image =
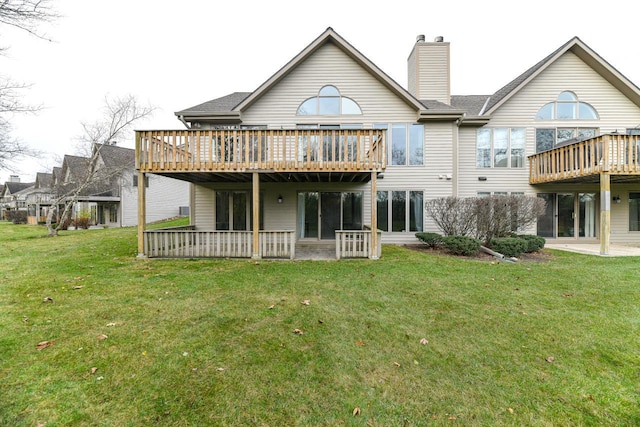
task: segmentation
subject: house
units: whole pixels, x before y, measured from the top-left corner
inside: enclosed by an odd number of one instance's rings
[[[640,243],[640,171],[639,158],[640,90],[576,36],[493,94],[457,96],[450,93],[450,44],[439,37],[429,43],[420,35],[409,51],[407,89],[393,80],[330,27],[253,92],[235,92],[174,113],[187,130],[136,131],[136,167],[141,181],[150,173],[191,182],[191,226],[180,230],[146,230],[141,220],[138,231],[138,252],[147,256],[178,256],[295,257],[296,246],[310,242],[335,242],[336,257],[380,257],[380,243],[414,243],[416,231],[439,231],[424,211],[424,200],[449,196],[463,197],[508,194],[534,195],[545,200],[547,212],[539,218],[537,229],[523,231],[568,242],[601,242],[601,252],[606,253],[610,242]],[[145,188],[139,187],[140,216],[147,206]]]
[[[114,145],[98,145],[94,146],[91,157],[65,155],[61,166],[54,168],[51,174],[39,173],[36,178],[36,191],[32,195],[29,209],[34,215],[31,224],[46,221],[46,212],[52,203],[62,195],[66,195],[58,209],[59,214],[64,207],[64,200],[76,198],[71,214],[72,219],[84,216],[88,217],[90,226],[135,226],[138,220],[137,181],[138,176],[135,172],[135,150]],[[149,193],[150,207],[147,211],[145,221],[154,222],[182,215],[188,212],[189,200],[189,183],[150,174],[144,179]],[[95,171],[89,179],[87,178],[92,167]],[[80,190],[75,194],[75,188]]]
[[[36,174],[36,179],[31,192],[27,195],[26,202],[28,212],[27,223],[34,225],[46,222],[45,221],[52,202],[51,183],[53,177],[53,173],[46,173],[40,172]]]
[[[27,196],[33,188],[34,182],[26,183],[21,182],[19,176],[15,175],[11,175],[9,180],[3,186],[0,193],[0,204],[2,212],[2,219],[5,220],[9,219],[8,214],[9,211],[24,211],[25,215],[23,220],[26,220],[26,212],[27,208],[26,203]]]

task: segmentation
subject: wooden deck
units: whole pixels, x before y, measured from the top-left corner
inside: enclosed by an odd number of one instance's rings
[[[140,172],[162,174],[190,174],[206,173],[209,177],[216,176],[226,180],[233,180],[233,174],[255,172],[268,173],[291,180],[291,174],[302,173],[361,173],[367,180],[371,172],[381,172],[386,168],[385,131],[376,129],[360,130],[343,130],[178,130],[136,131],[136,167]]]
[[[529,156],[530,176],[529,180],[530,184],[538,184],[562,181],[591,182],[598,182],[600,174],[608,172],[613,182],[640,181],[640,135],[628,135],[608,134],[563,146],[554,149]]]

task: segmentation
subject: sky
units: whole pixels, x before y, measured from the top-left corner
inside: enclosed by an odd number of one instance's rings
[[[24,102],[43,107],[37,114],[12,116],[13,136],[43,154],[40,158],[17,162],[14,171],[0,170],[0,183],[6,182],[11,174],[18,174],[23,182],[33,182],[37,172],[50,172],[53,166],[59,166],[64,154],[79,154],[78,138],[82,133],[82,122],[91,123],[101,119],[105,97],[133,95],[142,103],[157,107],[153,118],[137,125],[136,129],[183,129],[174,112],[238,91],[253,91],[329,27],[333,29],[403,87],[407,86],[407,58],[418,35],[423,34],[429,42],[439,35],[451,44],[451,90],[454,95],[491,94],[572,38],[577,36],[635,84],[640,86],[640,34],[634,21],[640,10],[640,2],[624,0],[597,1],[593,0],[539,0],[530,2],[485,0],[432,1],[398,0],[387,2],[332,0],[317,1],[261,0],[214,1],[198,0],[113,0],[107,1],[51,0],[60,17],[39,29],[51,42],[11,28],[0,27],[0,45],[10,48],[0,59],[0,74],[31,86],[22,93]],[[133,148],[133,135],[122,146]]]

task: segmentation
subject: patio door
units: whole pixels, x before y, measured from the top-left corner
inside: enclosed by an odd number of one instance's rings
[[[541,194],[537,195],[547,202],[545,214],[538,218],[538,235],[551,238],[596,238],[596,221],[597,217],[596,206],[596,193],[559,193],[557,194]]]
[[[298,192],[297,235],[299,239],[322,239],[331,240],[335,239],[335,231],[342,229],[353,229],[358,230],[362,229],[363,192],[358,192]]]

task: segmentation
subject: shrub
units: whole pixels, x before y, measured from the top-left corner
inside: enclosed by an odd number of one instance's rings
[[[75,228],[78,229],[85,229],[85,230],[89,228],[89,218],[84,216],[79,216],[81,217],[76,218],[74,222]]]
[[[443,244],[443,238],[440,234],[436,233],[428,232],[421,232],[414,235],[422,242],[426,244],[430,248],[437,248]]]
[[[495,238],[490,241],[490,245],[491,249],[507,257],[518,257],[527,250],[528,246],[528,242],[526,240],[516,237],[502,237],[498,238]]]
[[[61,221],[59,229],[62,230],[68,230],[68,227],[71,225],[72,221],[69,217],[68,217]]]
[[[26,224],[27,222],[27,211],[17,210],[11,210],[6,212],[6,217],[7,219],[15,224]]]
[[[546,241],[543,237],[535,235],[518,235],[517,237],[527,242],[527,248],[526,253],[530,253],[539,251],[544,248]]]
[[[472,256],[477,254],[480,248],[481,244],[479,240],[465,236],[446,236],[442,238],[443,244],[448,251],[453,254],[456,255]]]

